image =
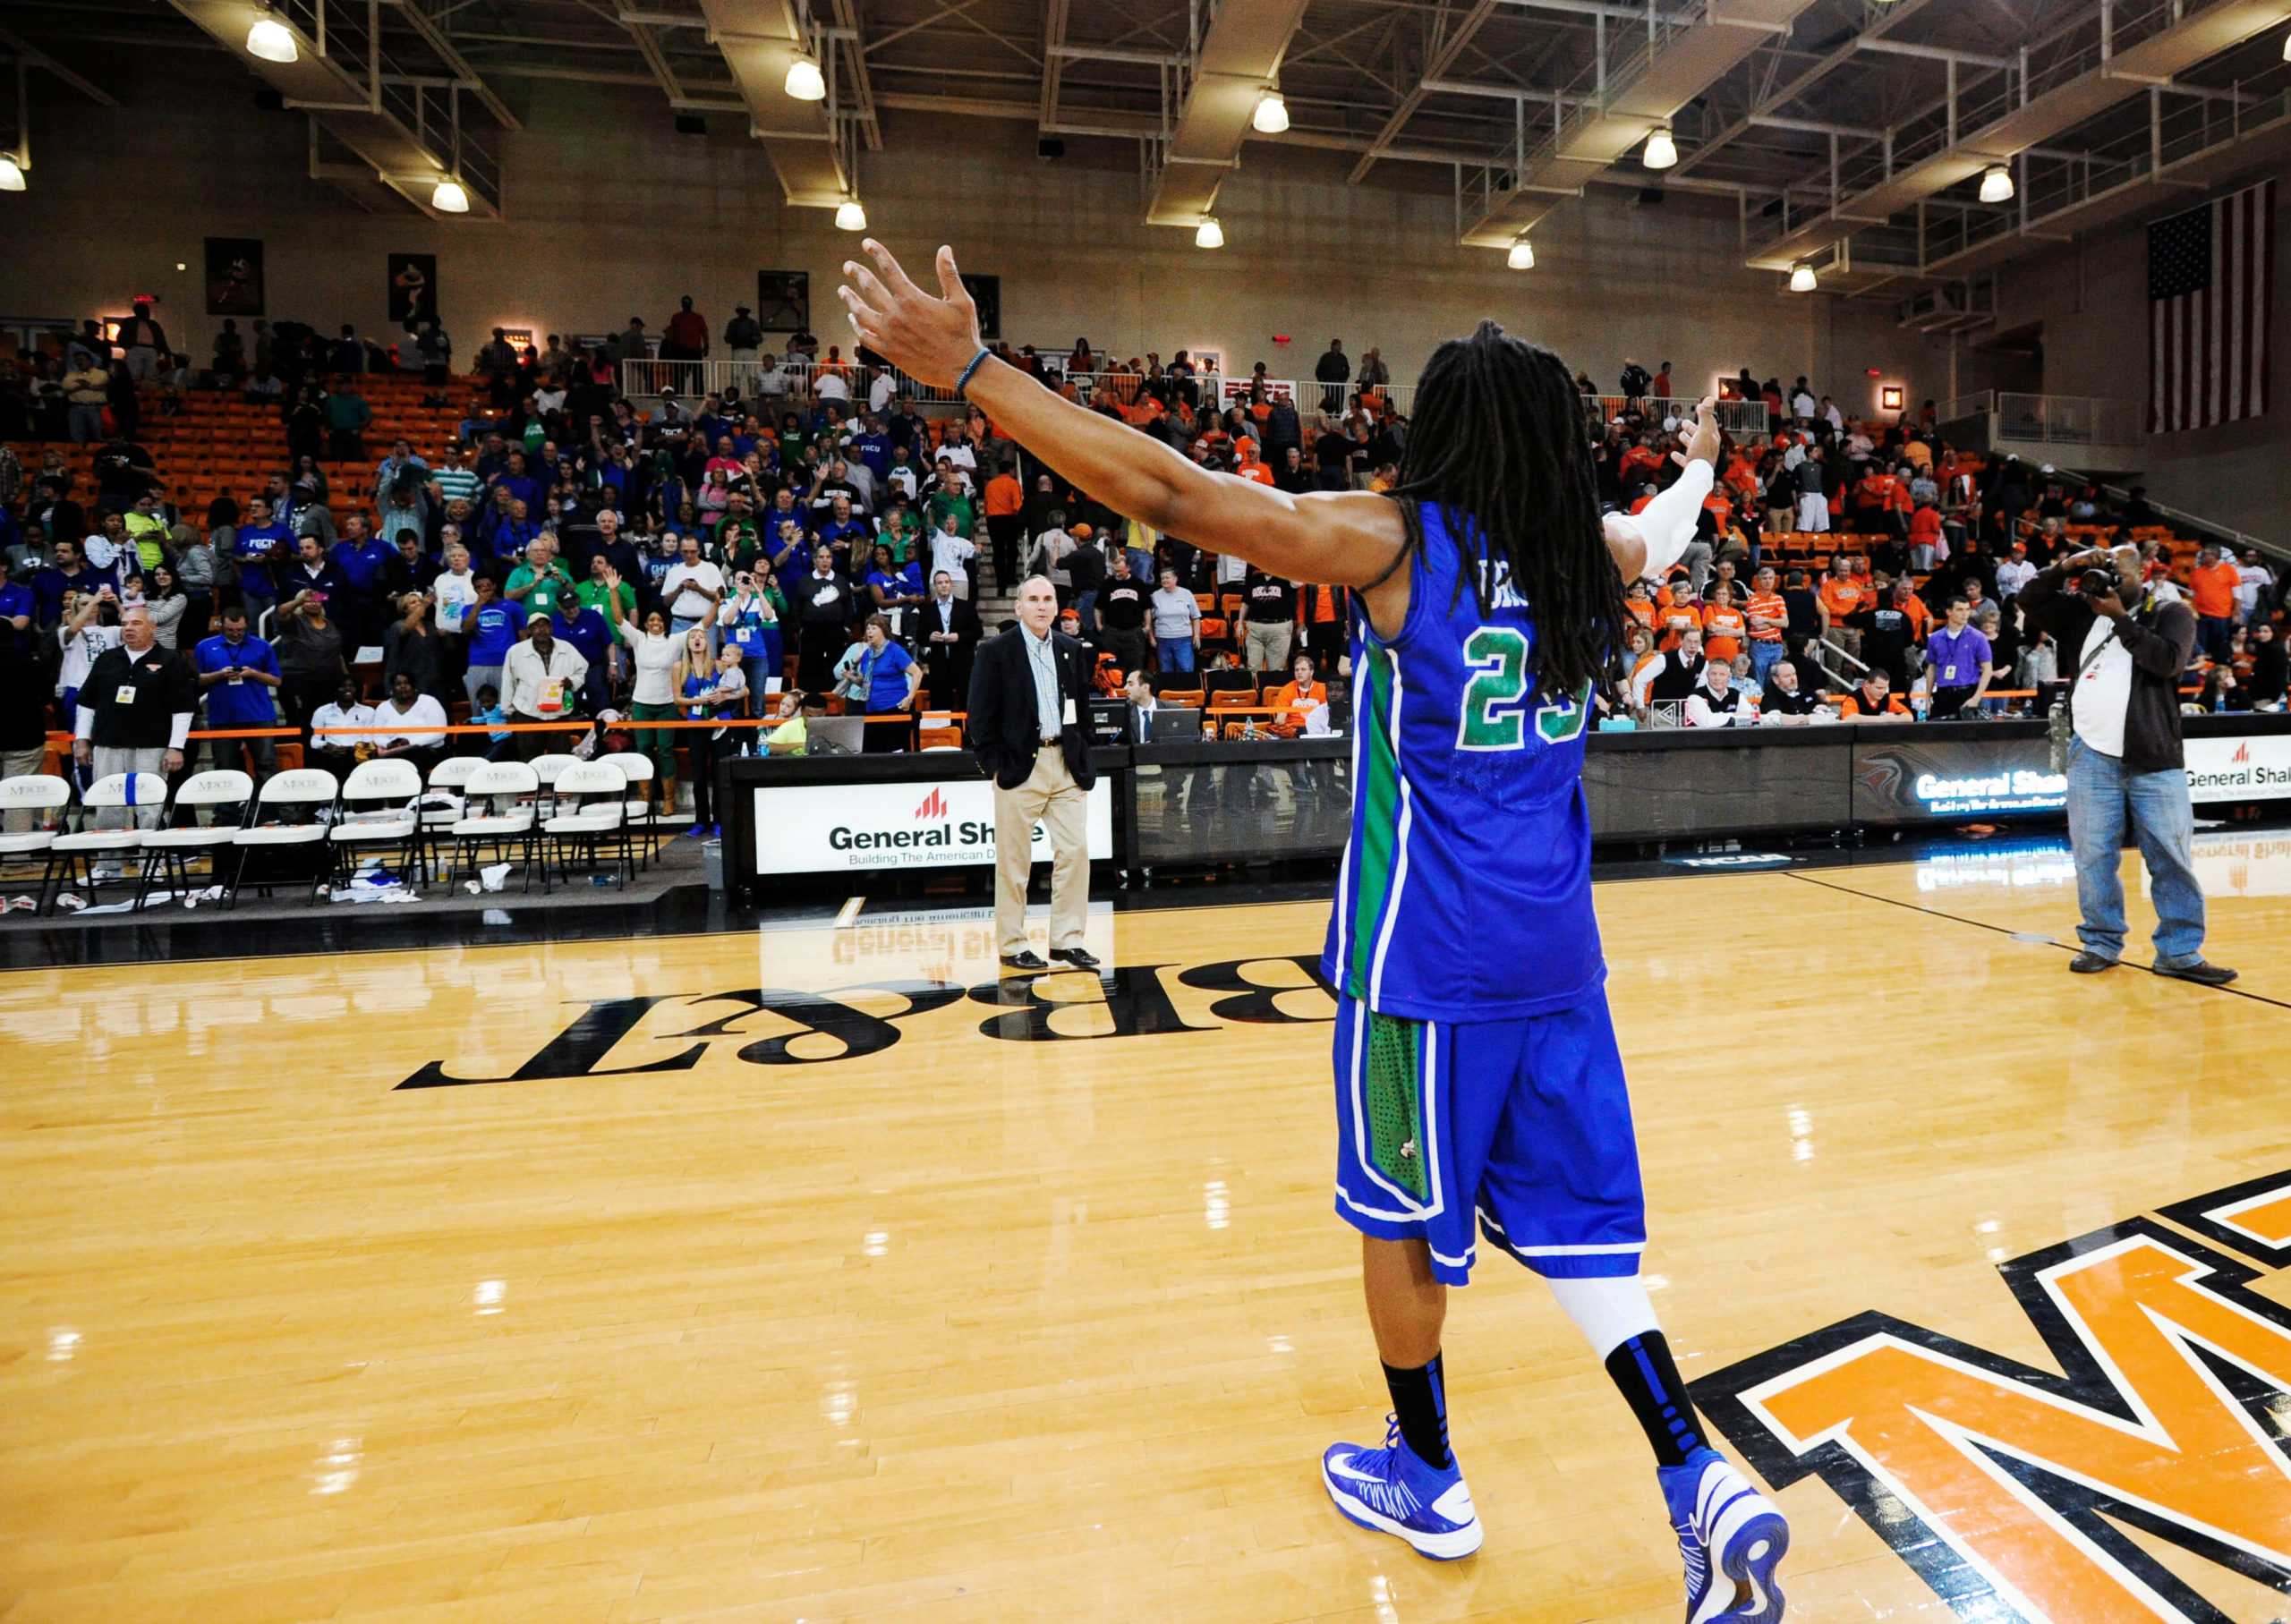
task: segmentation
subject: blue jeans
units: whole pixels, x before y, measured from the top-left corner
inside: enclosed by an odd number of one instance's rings
[[[1774,666],[1780,662],[1786,653],[1786,643],[1781,640],[1766,641],[1754,639],[1748,642],[1747,648],[1751,659],[1755,681],[1763,688]],[[1801,685],[1805,681],[1805,676],[1801,673]]]
[[[2198,621],[2197,649],[2215,663],[2225,663],[2230,657],[2235,622],[2232,616],[2201,616]]]
[[[1163,673],[1192,674],[1195,670],[1195,647],[1190,639],[1158,638],[1156,642],[1159,670]]]
[[[1075,594],[1071,606],[1076,611],[1080,630],[1086,635],[1094,633],[1095,626],[1095,606],[1099,593],[1095,589]]]
[[[2094,751],[2079,739],[2072,743],[2068,768],[2068,812],[2082,918],[2077,931],[2086,950],[2112,960],[2121,957],[2126,928],[2120,869],[2126,814],[2150,877],[2153,900],[2159,917],[2153,939],[2157,964],[2176,967],[2199,961],[2205,933],[2205,901],[2192,865],[2193,810],[2185,771],[2177,768],[2143,773],[2126,773],[2122,760]]]

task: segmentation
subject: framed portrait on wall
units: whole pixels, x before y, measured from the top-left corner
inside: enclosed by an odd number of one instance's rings
[[[807,332],[809,328],[809,278],[806,271],[766,269],[757,272],[756,320],[766,334]]]
[[[1001,314],[999,276],[964,273],[960,278],[976,305],[981,336],[984,340],[992,342],[1001,339]]]
[[[205,238],[206,310],[209,315],[256,316],[265,314],[263,243],[260,239]]]
[[[438,276],[435,255],[392,252],[387,255],[388,305],[391,323],[407,331],[413,331],[422,320],[438,319]]]

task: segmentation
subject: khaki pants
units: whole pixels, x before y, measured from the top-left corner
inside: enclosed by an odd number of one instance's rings
[[[165,748],[134,749],[98,745],[93,746],[89,781],[119,773],[151,774],[165,778]],[[94,827],[104,829],[118,829],[134,827],[146,830],[158,829],[163,807],[162,800],[155,800],[129,808],[99,809],[95,815]]]
[[[1246,666],[1248,670],[1282,671],[1287,667],[1294,627],[1292,623],[1245,621]]]
[[[20,751],[0,751],[0,780],[38,775],[45,761],[46,752],[44,744]],[[59,808],[36,813],[30,809],[8,812],[0,821],[0,831],[11,834],[31,832],[36,826],[36,819],[44,818],[53,822],[64,809]]]
[[[1074,780],[1058,745],[1042,746],[1028,778],[1016,789],[994,788],[996,841],[996,928],[999,955],[1009,957],[1026,949],[1026,900],[1032,868],[1031,833],[1036,819],[1044,822],[1054,851],[1049,940],[1052,950],[1083,947],[1087,903],[1088,862],[1085,816],[1086,794]]]

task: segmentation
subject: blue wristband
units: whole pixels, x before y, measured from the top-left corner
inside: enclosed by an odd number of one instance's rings
[[[990,357],[991,351],[983,344],[959,375],[954,386],[954,392],[958,395],[964,395],[968,384],[978,370]]]

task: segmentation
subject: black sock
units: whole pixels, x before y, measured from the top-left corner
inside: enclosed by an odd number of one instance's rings
[[[1384,1365],[1383,1369],[1404,1442],[1419,1458],[1435,1468],[1445,1469],[1452,1464],[1447,1444],[1444,1373],[1441,1357],[1436,1356],[1424,1366],[1402,1369]]]
[[[1645,1432],[1661,1467],[1682,1465],[1691,1452],[1705,1446],[1699,1421],[1662,1331],[1651,1331],[1626,1339],[1607,1356],[1604,1365]]]

